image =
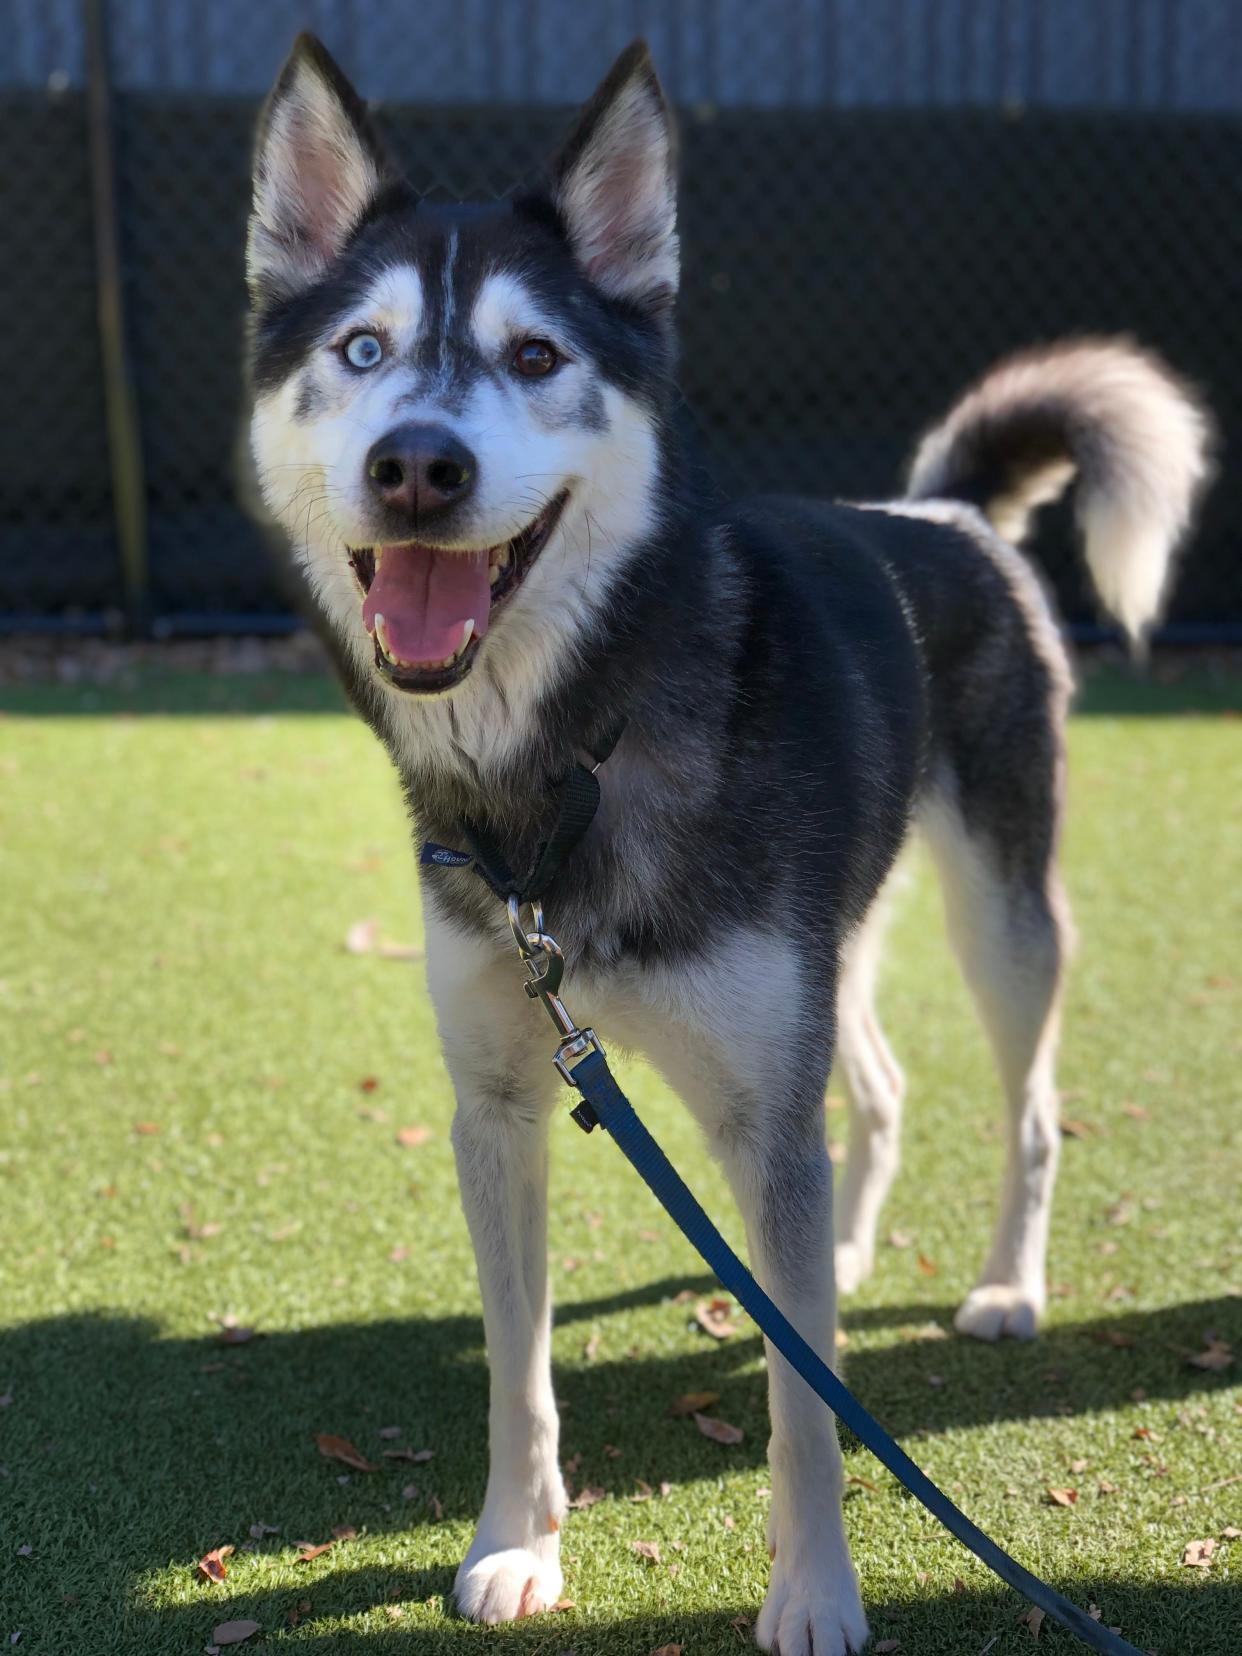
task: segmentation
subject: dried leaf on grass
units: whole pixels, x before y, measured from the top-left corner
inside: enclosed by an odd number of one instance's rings
[[[305,1563],[311,1561],[323,1555],[335,1545],[335,1540],[330,1540],[325,1542],[317,1544],[306,1542],[297,1543],[299,1550],[297,1563]]]
[[[682,1656],[683,1650],[683,1645],[674,1641],[654,1649],[650,1652],[650,1656]]]
[[[705,1391],[686,1393],[674,1400],[667,1411],[669,1415],[675,1417],[684,1417],[708,1408],[720,1400],[720,1394],[715,1391],[705,1390]]]
[[[1208,1336],[1205,1350],[1188,1358],[1188,1365],[1208,1372],[1220,1372],[1232,1366],[1235,1361],[1235,1355],[1230,1344],[1216,1336]]]
[[[736,1327],[728,1318],[731,1308],[729,1300],[722,1298],[715,1298],[710,1301],[700,1303],[695,1310],[695,1319],[699,1326],[713,1338],[719,1340],[726,1339],[737,1332]]]
[[[548,1613],[562,1613],[576,1608],[576,1601],[569,1598],[561,1598],[548,1607]]]
[[[195,1241],[207,1240],[219,1234],[222,1229],[221,1223],[209,1221],[205,1222],[199,1220],[193,1203],[187,1202],[182,1205],[181,1214],[188,1239]]]
[[[379,923],[374,919],[363,919],[352,924],[347,932],[344,946],[347,952],[354,955],[365,955],[373,952],[379,937]]]
[[[1038,1640],[1045,1615],[1045,1611],[1032,1605],[1019,1619],[1020,1624],[1026,1626],[1034,1639]]]
[[[872,1647],[875,1656],[890,1656],[901,1649],[901,1642],[897,1639],[886,1639],[878,1642]]]
[[[742,1429],[720,1420],[695,1411],[693,1417],[698,1430],[706,1437],[716,1442],[726,1445],[734,1445],[743,1441],[744,1433]]]
[[[200,1576],[209,1581],[216,1583],[222,1583],[227,1575],[225,1560],[234,1553],[235,1549],[231,1544],[209,1550],[198,1562],[197,1569]]]
[[[938,1274],[939,1268],[931,1259],[920,1251],[917,1256],[917,1264],[919,1272],[926,1276],[934,1276]]]
[[[402,961],[418,961],[424,958],[424,949],[419,945],[395,943],[385,940],[379,943],[375,951],[381,958]]]
[[[386,959],[409,960],[423,959],[424,950],[420,946],[397,943],[381,938],[378,920],[371,918],[356,921],[348,930],[344,945],[346,952],[358,956],[374,954]]]
[[[381,1452],[384,1459],[403,1460],[415,1463],[424,1463],[433,1458],[435,1451],[428,1449],[415,1450],[408,1447],[404,1447],[397,1449],[386,1449]]]
[[[1214,1537],[1200,1540],[1195,1540],[1186,1544],[1182,1552],[1181,1563],[1183,1567],[1205,1569],[1210,1569],[1217,1543]]]
[[[411,1125],[399,1129],[395,1136],[395,1141],[403,1147],[410,1148],[418,1147],[425,1143],[431,1136],[431,1129],[423,1125]]]
[[[367,1472],[374,1472],[379,1470],[378,1466],[371,1462],[348,1440],[332,1434],[321,1433],[316,1435],[316,1441],[320,1454],[326,1458],[334,1459],[356,1470]]]
[[[605,1498],[606,1491],[602,1487],[592,1486],[586,1486],[567,1504],[570,1508],[576,1510],[582,1510],[588,1508]]]
[[[1073,1507],[1078,1503],[1079,1493],[1076,1488],[1050,1488],[1046,1491],[1051,1503],[1063,1507]]]
[[[660,1549],[657,1541],[639,1540],[631,1543],[632,1550],[641,1557],[651,1563],[658,1564],[661,1560]]]
[[[261,1624],[252,1620],[234,1620],[217,1625],[213,1632],[213,1643],[218,1647],[234,1645],[245,1641],[260,1631]]]

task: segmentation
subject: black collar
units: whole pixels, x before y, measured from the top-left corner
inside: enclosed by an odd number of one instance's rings
[[[525,876],[514,875],[492,835],[479,823],[466,817],[460,819],[459,828],[474,854],[478,871],[497,895],[505,901],[514,896],[524,903],[540,900],[570,854],[586,833],[596,814],[600,799],[600,788],[596,773],[611,755],[620,740],[627,722],[623,717],[598,743],[584,746],[584,750],[595,763],[589,766],[580,760],[549,784],[549,810],[555,810],[555,820],[548,836],[536,845]]]

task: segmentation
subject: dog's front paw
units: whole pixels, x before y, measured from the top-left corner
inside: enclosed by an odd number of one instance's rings
[[[848,1239],[835,1243],[834,1256],[836,1284],[841,1293],[850,1294],[857,1290],[870,1275],[873,1267],[873,1253],[860,1243]]]
[[[458,1570],[454,1592],[459,1613],[472,1621],[494,1624],[537,1614],[548,1609],[560,1599],[563,1582],[562,1571],[557,1556],[543,1557],[522,1547],[486,1553],[475,1558],[473,1549]]]
[[[760,1649],[784,1656],[842,1656],[863,1651],[869,1632],[856,1580],[848,1561],[834,1569],[784,1569],[779,1550],[773,1564],[771,1584],[756,1624],[755,1639]]]
[[[1029,1340],[1035,1337],[1044,1306],[1043,1294],[1019,1287],[1000,1284],[981,1284],[972,1290],[956,1314],[954,1321],[958,1331],[986,1341],[995,1341],[1004,1335],[1021,1340]]]

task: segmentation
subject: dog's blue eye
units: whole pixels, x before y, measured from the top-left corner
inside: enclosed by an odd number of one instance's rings
[[[374,367],[380,360],[383,354],[381,343],[375,335],[368,333],[358,333],[349,338],[344,347],[344,353],[348,362],[357,369],[368,369]]]

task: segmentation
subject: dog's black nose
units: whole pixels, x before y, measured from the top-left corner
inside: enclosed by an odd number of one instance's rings
[[[477,468],[473,454],[448,428],[432,424],[410,423],[393,429],[374,444],[367,458],[366,470],[372,492],[384,505],[410,518],[415,526],[447,511],[467,498],[473,487]]]

